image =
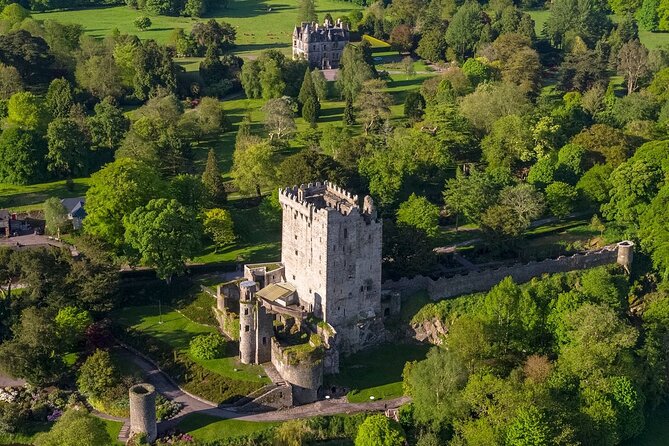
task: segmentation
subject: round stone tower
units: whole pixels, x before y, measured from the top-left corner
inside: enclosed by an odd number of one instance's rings
[[[240,342],[239,346],[240,356],[240,361],[245,364],[250,364],[254,363],[256,355],[256,338],[255,315],[255,306],[254,297],[256,289],[256,283],[252,281],[244,281],[239,285],[240,289]]]
[[[129,389],[130,423],[130,438],[135,434],[144,433],[149,443],[153,443],[157,437],[156,410],[156,392],[153,385],[146,383],[141,383],[133,386]]]
[[[618,251],[617,252],[617,263],[622,266],[629,274],[632,266],[633,258],[633,253],[634,243],[631,241],[623,241],[617,244]]]

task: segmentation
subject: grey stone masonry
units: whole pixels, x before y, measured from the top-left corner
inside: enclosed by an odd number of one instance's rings
[[[301,307],[331,325],[339,335],[339,347],[344,352],[356,351],[365,346],[359,330],[359,322],[382,317],[381,294],[381,272],[382,222],[378,217],[371,197],[365,197],[361,208],[358,197],[333,184],[319,182],[280,190],[279,197],[283,212],[281,261],[284,266],[286,280],[295,287]]]
[[[147,438],[148,443],[153,443],[157,437],[156,408],[156,391],[153,385],[146,383],[142,383],[132,386],[129,390],[130,428],[130,439],[136,434],[145,434]]]
[[[303,22],[300,26],[296,26],[293,33],[293,42],[292,46],[294,59],[304,59],[308,61],[311,67],[322,69],[333,69],[338,68],[344,48],[349,41],[349,31],[346,24],[339,20],[334,24],[327,20],[323,25],[312,22]]]

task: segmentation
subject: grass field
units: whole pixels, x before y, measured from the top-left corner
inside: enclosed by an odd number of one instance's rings
[[[228,9],[220,8],[201,20],[213,18],[231,23],[236,28],[238,48],[234,52],[244,54],[257,53],[265,49],[274,48],[286,52],[290,51],[292,31],[297,22],[298,0],[231,0]],[[38,20],[51,19],[66,23],[81,23],[85,28],[86,33],[96,37],[104,37],[117,28],[121,33],[136,34],[143,39],[154,39],[160,42],[166,42],[174,28],[180,28],[189,31],[198,20],[184,17],[151,16],[152,25],[149,30],[140,32],[133,25],[134,18],[145,14],[125,6],[105,8],[72,10],[43,13],[34,15]],[[317,16],[321,21],[327,12],[335,18],[346,15],[360,7],[350,2],[331,0],[316,0]]]
[[[55,196],[60,198],[75,197],[85,195],[89,182],[89,178],[83,178],[74,180],[74,189],[68,190],[65,186],[65,180],[51,183],[44,183],[32,185],[16,185],[0,183],[0,209],[8,208],[15,211],[34,209],[41,209],[41,205],[47,198]]]
[[[194,322],[187,318],[177,311],[166,306],[162,307],[163,313],[162,318],[159,314],[159,308],[156,304],[149,306],[127,307],[117,311],[112,315],[112,319],[122,325],[136,329],[170,345],[173,349],[187,353],[190,341],[196,335],[218,332],[213,326],[205,325]],[[234,355],[228,354],[225,358],[210,360],[202,360],[191,357],[191,359],[210,371],[235,380],[242,380],[266,384],[270,382],[261,367],[241,364]]]
[[[342,359],[339,374],[332,377],[334,384],[347,387],[351,389],[348,395],[349,402],[369,402],[372,396],[376,399],[390,399],[402,396],[402,373],[406,362],[424,359],[430,346],[422,344],[394,344],[391,349],[387,344],[375,348],[363,351]]]
[[[232,419],[223,420],[219,418],[207,415],[199,414],[190,414],[183,419],[177,426],[178,429],[193,436],[197,440],[205,442],[243,436],[266,430],[279,424],[270,422],[251,422]]]

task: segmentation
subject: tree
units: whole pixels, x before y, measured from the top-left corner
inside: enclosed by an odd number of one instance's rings
[[[481,216],[486,209],[496,202],[498,196],[500,187],[491,176],[486,173],[476,170],[472,170],[468,176],[458,170],[455,178],[447,181],[444,193],[444,201],[447,209],[457,216],[461,215],[474,222],[480,222]]]
[[[260,75],[262,68],[260,61],[256,59],[257,60],[247,61],[242,67],[240,80],[245,93],[248,98],[256,99],[262,97],[262,86],[260,82]]]
[[[619,74],[623,75],[627,83],[627,93],[628,95],[636,91],[639,87],[639,82],[649,73],[648,60],[648,50],[637,40],[633,40],[624,44],[621,48],[618,54],[618,70]]]
[[[35,437],[35,446],[95,446],[107,444],[111,444],[112,440],[107,432],[105,425],[101,419],[91,416],[84,410],[71,410],[67,411],[55,424],[49,432],[42,433]]]
[[[70,349],[74,349],[83,340],[86,329],[90,326],[93,321],[88,311],[79,309],[72,306],[67,306],[59,310],[55,318],[58,338]]]
[[[6,34],[0,35],[0,63],[16,68],[25,82],[29,84],[35,84],[50,80],[52,71],[50,66],[54,63],[54,58],[45,40],[40,37],[33,36],[28,32],[24,30],[20,30],[10,32]]]
[[[439,208],[435,205],[431,203],[424,197],[420,197],[413,192],[407,201],[401,204],[397,212],[397,223],[407,225],[423,231],[430,237],[436,236],[439,228]]]
[[[184,15],[192,17],[203,17],[207,12],[209,8],[211,2],[208,0],[187,0],[184,6],[182,13]],[[227,0],[223,0],[216,5],[227,9],[228,2]]]
[[[94,55],[89,58],[78,63],[76,68],[75,75],[78,84],[93,95],[100,99],[108,97],[120,97],[124,92],[124,88],[122,80],[122,73],[114,57],[110,55]]]
[[[104,167],[91,176],[90,187],[86,195],[86,210],[87,214],[84,227],[86,233],[93,235],[118,248],[122,245],[125,230],[122,221],[125,216],[159,196],[164,189],[163,183],[156,171],[140,162],[126,158],[120,158]]]
[[[553,215],[559,218],[567,217],[573,210],[578,197],[578,193],[575,187],[563,182],[556,181],[546,187],[546,199],[548,207]]]
[[[262,70],[260,73],[260,83],[262,90],[262,98],[267,100],[276,98],[280,98],[283,94],[287,84],[283,81],[280,64],[276,60],[269,58],[263,65]]]
[[[53,118],[63,118],[68,116],[74,103],[73,89],[69,81],[63,78],[55,79],[50,83],[45,100],[45,105],[50,114]]]
[[[236,34],[236,30],[230,23],[224,22],[219,22],[214,19],[211,19],[205,22],[199,21],[193,26],[191,33],[199,48],[199,55],[202,56],[207,48],[212,47],[216,49],[219,55],[231,49],[235,46]]]
[[[550,427],[544,416],[535,406],[530,406],[532,407],[519,409],[507,431],[506,440],[506,444],[510,446],[547,446],[552,443],[550,433]]]
[[[293,112],[287,100],[282,98],[268,100],[263,107],[265,114],[265,125],[269,134],[270,141],[277,140],[283,140],[292,134],[296,129]]]
[[[337,81],[338,88],[344,98],[354,100],[362,88],[364,83],[375,76],[375,71],[373,67],[366,59],[364,45],[355,46],[351,44],[347,44],[342,53],[340,64],[340,72]]]
[[[51,197],[44,202],[44,216],[46,223],[46,230],[48,234],[55,235],[61,233],[65,233],[71,225],[68,219],[67,212],[64,206],[59,199],[55,197]]]
[[[311,72],[312,81],[319,101],[323,101],[327,99],[328,95],[328,86],[327,81],[322,71],[314,68]]]
[[[158,277],[165,280],[169,283],[173,275],[180,274],[184,271],[184,263],[199,251],[202,230],[197,219],[194,219],[188,209],[183,206],[173,199],[152,199],[144,206],[138,207],[130,214],[123,217],[123,224],[125,228],[125,242],[139,252],[141,262],[145,265],[154,267]]]
[[[105,393],[120,383],[121,379],[120,373],[112,360],[108,351],[96,349],[84,362],[79,370],[79,375],[77,379],[77,384],[80,391],[89,397],[98,399],[104,396]]]
[[[414,46],[414,39],[413,32],[410,26],[405,24],[399,24],[393,28],[390,34],[390,42],[394,49],[401,53],[406,53],[411,52]]]
[[[427,29],[424,33],[423,32],[415,52],[422,58],[434,62],[444,60],[444,56],[447,46],[444,37],[444,31],[439,27]]]
[[[48,145],[47,162],[48,160],[47,168],[51,171],[59,174],[70,180],[75,176],[79,176],[85,174],[88,166],[88,152],[87,139],[77,122],[72,119],[66,118],[55,118],[49,125],[47,131],[47,141]]]
[[[45,112],[42,102],[37,96],[30,92],[21,92],[13,94],[7,103],[7,116],[6,121],[9,126],[16,126],[28,131],[41,130],[45,127],[48,117]]]
[[[205,212],[204,223],[204,227],[205,233],[211,237],[215,245],[217,250],[233,243],[236,239],[232,217],[229,211],[222,209],[215,208]]]
[[[202,175],[202,180],[207,196],[209,202],[215,205],[224,202],[226,199],[226,193],[224,183],[219,169],[216,155],[214,149],[210,149],[207,159],[205,169]]]
[[[44,141],[36,132],[24,130],[16,127],[12,127],[4,130],[0,136],[0,159],[3,161],[0,164],[0,179],[4,182],[15,184],[28,184],[37,182],[45,177],[45,173],[46,167],[44,161],[46,154],[46,145]]]
[[[274,186],[276,174],[273,167],[273,158],[274,154],[271,145],[267,142],[258,142],[247,146],[247,147],[236,149],[233,156],[233,163],[232,174],[236,185],[239,189],[241,193],[249,195],[254,193],[258,196],[261,196],[262,189]]]
[[[458,9],[447,29],[445,37],[446,41],[455,51],[462,60],[466,59],[466,56],[473,53],[480,38],[483,27],[482,12],[480,5],[474,1],[468,1]]]
[[[642,247],[650,253],[654,265],[661,273],[663,277],[667,277],[669,273],[669,231],[666,223],[669,216],[669,186],[664,185],[653,199],[640,217],[639,226],[639,236]]]
[[[636,16],[637,22],[641,29],[648,31],[657,31],[659,23],[658,8],[661,0],[643,0],[641,6],[637,11]]]
[[[531,222],[539,217],[543,214],[545,206],[542,194],[536,190],[532,185],[528,184],[517,184],[519,185],[506,187],[501,191],[499,200],[500,204],[513,210],[514,217],[524,226],[523,231],[529,227]]]
[[[597,55],[594,51],[588,50],[583,51],[573,52],[566,55],[563,62],[560,66],[558,77],[558,86],[564,91],[568,91],[575,89],[584,92],[589,90],[601,84],[605,84],[607,77],[607,67]]]
[[[460,111],[472,124],[476,128],[490,132],[494,123],[502,117],[515,114],[521,117],[529,107],[529,102],[520,87],[506,83],[491,84],[485,83],[478,86],[475,91],[463,98],[460,104]]]
[[[390,107],[392,104],[392,98],[389,94],[385,92],[386,85],[384,81],[377,79],[365,81],[356,99],[356,108],[358,116],[362,119],[366,135],[372,131],[380,128],[384,120],[391,116]]]
[[[343,116],[343,121],[345,126],[350,126],[355,124],[355,119],[353,101],[351,98],[347,97],[345,101],[345,106]]]
[[[302,83],[298,97],[298,100],[302,108],[302,117],[313,126],[315,125],[320,109],[320,104],[310,71],[308,68],[304,75],[304,79]]]
[[[669,3],[665,0],[660,0],[657,8],[658,22],[658,31],[665,31],[669,30]]]
[[[460,395],[467,382],[468,374],[466,367],[454,353],[447,350],[434,347],[428,353],[426,359],[414,365],[409,374],[404,376],[404,381],[408,385],[409,393],[413,400],[414,408],[414,417],[416,421],[434,426],[447,425],[462,409],[462,403],[460,399]]]
[[[136,18],[135,19],[133,23],[136,28],[140,31],[144,31],[150,28],[152,24],[152,22],[150,18],[146,16],[140,16]]]
[[[415,91],[410,91],[406,96],[404,104],[404,115],[408,118],[415,122],[416,121],[420,120],[423,115],[426,105],[425,99],[423,97],[419,92]]]
[[[492,168],[502,167],[515,169],[519,167],[519,164],[533,160],[537,156],[534,150],[534,139],[531,127],[524,119],[515,114],[502,117],[493,124],[491,132],[485,137],[481,143],[484,157],[488,164]]]
[[[134,94],[139,100],[144,100],[150,97],[156,92],[160,90],[170,93],[176,90],[176,70],[171,53],[167,47],[158,44],[152,40],[147,40],[138,45],[135,50],[133,56],[133,63],[135,70],[135,74],[133,80]]]
[[[274,433],[274,441],[273,445],[278,446],[301,446],[306,445],[309,440],[313,439],[315,433],[309,425],[309,421],[304,419],[297,419],[295,420],[290,420],[278,426]]]
[[[592,2],[580,0],[557,0],[552,3],[549,17],[544,26],[544,30],[554,45],[560,48],[567,43],[567,36],[580,36],[587,44],[592,45],[602,37],[611,27],[611,22],[607,16],[607,6],[605,2]]]
[[[390,419],[382,414],[375,414],[367,417],[364,422],[360,425],[355,441],[355,446],[404,446],[406,439],[403,430],[399,424],[395,421]]]
[[[23,91],[23,82],[19,73],[15,67],[2,64],[0,64],[0,99],[9,99],[14,94]]]
[[[130,121],[125,115],[122,109],[117,106],[112,98],[106,98],[94,106],[95,115],[90,117],[87,122],[91,137],[93,147],[97,149],[104,149],[113,152],[119,147],[130,126]]]
[[[314,0],[300,0],[298,8],[298,15],[297,19],[298,23],[305,22],[309,23],[318,21],[315,8],[315,4]]]

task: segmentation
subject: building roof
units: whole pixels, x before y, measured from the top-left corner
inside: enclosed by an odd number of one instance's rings
[[[282,301],[284,304],[288,302],[290,296],[296,292],[296,288],[292,285],[288,283],[274,283],[267,286],[256,293],[256,296],[264,299],[270,302]]]
[[[73,217],[82,219],[87,215],[84,208],[85,202],[85,197],[76,197],[72,198],[66,198],[61,200],[61,202],[65,208],[68,214]]]

